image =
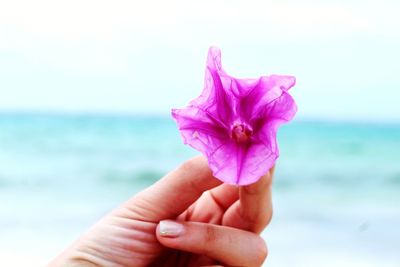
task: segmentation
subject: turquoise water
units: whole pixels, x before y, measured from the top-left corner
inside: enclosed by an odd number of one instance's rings
[[[169,118],[136,116],[20,114],[2,113],[0,117],[0,256],[4,263],[14,260],[14,266],[40,266],[54,256],[103,215],[136,192],[153,183],[164,174],[186,159],[198,153],[183,145],[173,121]],[[400,125],[296,121],[283,127],[279,133],[281,156],[278,162],[274,188],[274,217],[270,226],[263,234],[271,251],[265,266],[400,266]]]

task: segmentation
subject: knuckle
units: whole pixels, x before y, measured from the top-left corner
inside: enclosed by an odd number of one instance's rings
[[[217,235],[215,230],[211,225],[207,225],[205,231],[206,229],[205,242],[207,244],[209,244],[215,242],[217,238]]]
[[[212,247],[214,247],[213,245],[216,241],[218,237],[217,238],[217,234],[214,228],[210,225],[206,225],[205,228],[202,245],[201,254],[206,256],[210,255]]]
[[[270,223],[272,219],[273,215],[273,208],[271,207],[269,207],[265,213],[265,215],[260,218],[259,223],[259,230],[260,232],[264,230]]]
[[[249,213],[245,210],[241,208],[238,212],[238,216],[245,222],[243,228],[245,230],[247,230],[256,233],[260,233],[268,226],[272,219],[273,215],[273,208],[271,204],[270,206],[266,207],[264,211],[256,213]]]

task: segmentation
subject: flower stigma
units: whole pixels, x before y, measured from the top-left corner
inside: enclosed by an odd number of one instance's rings
[[[253,133],[253,131],[250,126],[243,124],[234,124],[231,130],[231,137],[238,143],[244,143],[249,141]]]

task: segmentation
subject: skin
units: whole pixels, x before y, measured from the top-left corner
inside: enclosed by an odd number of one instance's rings
[[[205,159],[200,156],[189,160],[147,189],[139,193],[106,216],[85,233],[79,239],[48,265],[48,267],[75,266],[89,267],[98,266],[110,267],[173,266],[243,266],[248,267],[261,266],[267,255],[267,248],[265,242],[259,235],[268,224],[272,216],[271,187],[274,167],[256,183],[241,187],[225,184],[213,177]],[[164,220],[174,220],[182,225],[183,232],[176,236],[166,236],[161,233],[159,223]]]

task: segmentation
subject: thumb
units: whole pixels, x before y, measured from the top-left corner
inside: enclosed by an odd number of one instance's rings
[[[267,255],[267,248],[263,239],[259,236],[253,233],[238,229],[229,227],[197,222],[179,222],[168,220],[164,220],[159,223],[157,227],[156,233],[158,241],[163,245],[167,247],[206,256],[225,264],[233,266],[261,266]]]

